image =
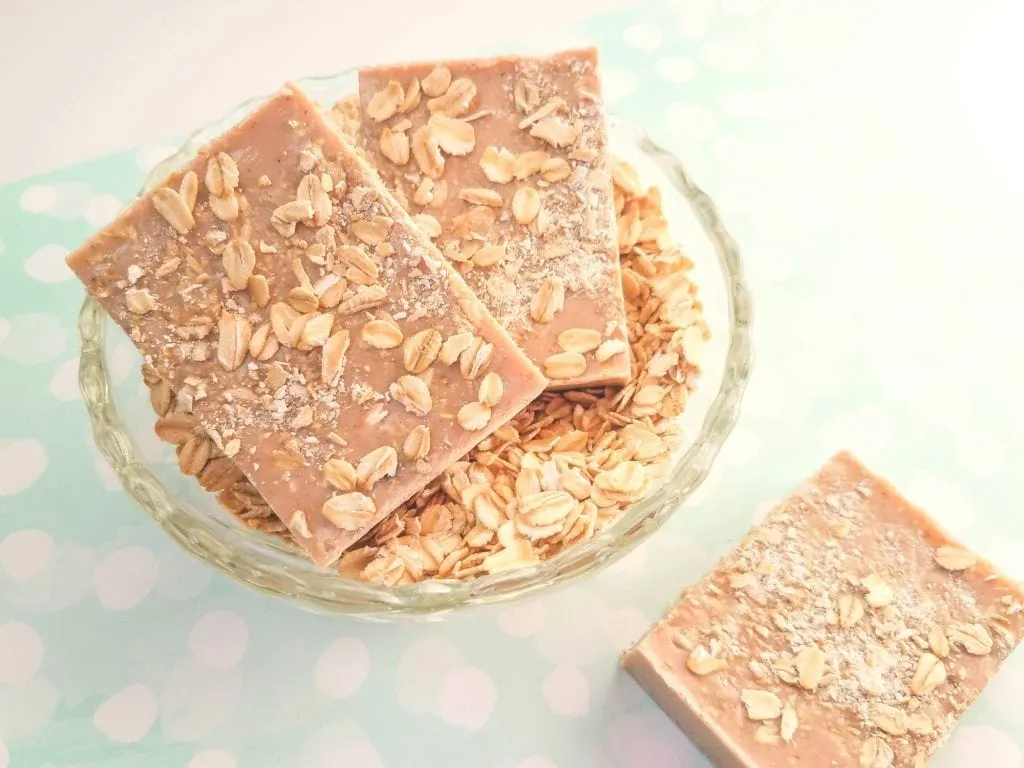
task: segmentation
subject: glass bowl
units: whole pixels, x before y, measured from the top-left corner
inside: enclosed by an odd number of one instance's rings
[[[340,577],[335,571],[319,569],[288,543],[239,525],[208,493],[179,471],[172,446],[160,442],[153,433],[155,418],[140,372],[141,356],[95,302],[87,297],[80,314],[81,353],[80,384],[98,449],[107,458],[128,494],[184,549],[242,583],[320,612],[360,616],[437,615],[470,606],[512,600],[595,572],[623,556],[660,527],[705,478],[735,422],[752,363],[750,331],[751,304],[737,247],[722,225],[712,202],[692,181],[677,158],[654,143],[640,128],[613,114],[609,120],[611,150],[635,166],[644,184],[661,187],[665,215],[675,239],[695,264],[692,279],[698,285],[712,337],[705,350],[704,373],[681,418],[686,437],[674,466],[652,495],[625,511],[619,520],[590,539],[534,566],[461,581],[430,581],[394,587],[367,584]],[[193,135],[178,152],[152,170],[143,191],[160,182],[170,171],[188,162],[202,145],[238,121],[263,99],[253,99]],[[326,106],[358,89],[355,71],[297,82]]]

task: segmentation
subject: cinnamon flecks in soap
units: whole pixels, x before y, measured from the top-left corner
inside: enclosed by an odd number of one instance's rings
[[[1024,636],[1024,596],[1020,587],[948,537],[934,522],[848,454],[840,454],[773,512],[701,582],[686,591],[678,604],[624,658],[623,665],[682,729],[722,768],[780,768],[798,765],[921,768]]]
[[[182,438],[178,459],[184,471],[201,476],[214,451],[232,461],[316,563],[329,564],[376,524],[536,397],[548,382],[528,360],[312,101],[294,86],[288,86],[199,153],[197,158],[139,201],[67,260],[89,291],[130,336],[167,389],[157,396],[162,407],[170,394],[189,403],[194,425],[182,416],[164,416],[163,428]],[[491,373],[501,381],[501,394],[480,402],[480,383]],[[216,488],[239,480],[224,463],[223,478],[206,477],[203,485]],[[472,424],[464,424],[458,414],[474,406]]]
[[[605,121],[595,49],[566,52],[543,58],[510,57],[378,67],[360,71],[363,147],[391,190],[464,277],[475,292],[558,389],[627,383],[630,373],[617,243],[640,238],[638,218],[615,223]]]
[[[699,381],[702,344],[707,335],[696,286],[689,278],[693,265],[672,240],[661,207],[661,191],[643,186],[632,166],[613,158],[614,204],[618,218],[639,220],[639,237],[625,244],[621,257],[631,353],[636,365],[629,385],[586,392],[548,392],[480,444],[415,497],[391,514],[344,554],[338,566],[343,576],[373,583],[406,584],[432,579],[466,579],[547,559],[589,539],[615,522],[634,502],[650,492],[673,459],[682,436],[678,419]],[[181,465],[248,527],[268,533],[291,537],[247,478],[230,474],[231,462],[214,446],[202,468],[196,458]],[[182,453],[203,458],[203,452],[184,448],[189,442],[198,443],[188,392],[176,397],[151,367],[142,372],[158,415],[156,433]],[[476,401],[487,406],[504,391],[492,375],[482,376]],[[402,450],[423,450],[422,432],[410,433]],[[452,355],[467,339],[452,337],[439,354]],[[350,106],[336,112],[351,114]],[[627,342],[605,341],[619,347]]]

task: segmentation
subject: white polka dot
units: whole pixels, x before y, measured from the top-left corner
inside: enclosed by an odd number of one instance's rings
[[[62,363],[55,369],[49,385],[49,391],[54,398],[63,401],[80,400],[81,394],[78,383],[79,358],[75,357]]]
[[[121,338],[120,343],[112,352],[109,370],[112,383],[119,385],[125,382],[130,375],[138,370],[142,363],[142,359],[138,351],[124,335],[118,334]]]
[[[11,621],[0,625],[0,683],[11,685],[23,685],[36,675],[42,663],[44,648],[42,640],[32,627],[19,621]]]
[[[111,222],[120,212],[124,206],[122,202],[112,195],[108,194],[101,194],[92,198],[83,208],[82,215],[88,223],[96,227],[101,227]]]
[[[23,211],[33,213],[44,213],[51,209],[56,201],[57,197],[57,192],[54,187],[47,185],[34,185],[27,188],[21,195],[19,201],[19,206]]]
[[[21,686],[0,685],[0,721],[3,725],[3,736],[11,743],[18,741],[30,741],[44,730],[51,721],[60,698],[52,684],[43,676],[37,675]]]
[[[709,110],[701,105],[687,102],[675,102],[666,107],[665,118],[669,130],[673,132],[680,140],[693,142],[702,140],[714,135],[718,128],[718,121],[715,115]]]
[[[461,727],[470,732],[478,731],[488,722],[497,700],[497,690],[491,677],[484,671],[474,667],[458,667],[449,673],[442,682],[436,705],[436,714],[445,722],[451,725]]]
[[[632,768],[639,765],[645,768],[678,768],[682,766],[695,766],[704,764],[704,759],[697,750],[682,734],[669,719],[659,711],[652,708],[643,711],[627,713],[612,721],[609,727],[609,756],[616,768]]]
[[[97,451],[93,458],[93,467],[100,479],[103,488],[108,491],[118,491],[122,490],[122,486],[116,473],[107,460]]]
[[[993,562],[998,568],[1017,581],[1024,583],[1024,541],[1013,539],[1000,535],[993,535],[984,550],[985,556]]]
[[[674,83],[682,83],[691,81],[696,77],[697,71],[695,66],[691,60],[683,57],[675,56],[667,56],[659,59],[655,64],[655,68],[659,75],[667,81]]]
[[[193,655],[205,665],[215,668],[226,668],[238,665],[244,656],[249,642],[249,628],[244,618],[231,611],[213,611],[201,618],[193,628],[189,636],[189,648]],[[155,558],[152,562],[155,577],[157,568]],[[144,550],[148,555],[152,558],[148,550]]]
[[[164,145],[143,150],[136,156],[136,165],[141,169],[148,172],[152,170],[155,166],[175,153],[179,147]]]
[[[605,603],[591,592],[578,589],[558,596],[549,605],[549,619],[536,636],[535,641],[542,656],[555,664],[564,663],[586,666],[606,657],[607,649],[599,619],[608,611]]]
[[[61,322],[56,316],[46,313],[28,313],[10,318],[8,334],[0,345],[0,356],[22,365],[31,365],[55,359],[63,353],[67,343],[66,332]]]
[[[516,764],[515,768],[560,768],[555,762],[549,758],[541,755],[533,755],[528,757]]]
[[[715,40],[706,42],[702,47],[700,54],[702,61],[710,67],[727,72],[741,72],[750,70],[755,64],[758,58],[757,48],[751,43],[746,41],[722,41]]]
[[[637,78],[631,73],[621,69],[604,66],[602,70],[602,87],[605,103],[612,104],[635,93],[638,87]]]
[[[971,765],[988,766],[1003,768],[1020,768],[1024,762],[1020,748],[1013,737],[992,727],[975,725],[963,725],[954,731],[949,742],[936,757],[935,768],[960,768]]]
[[[236,668],[210,668],[191,656],[173,668],[160,692],[159,707],[161,729],[168,739],[175,741],[195,741],[205,737],[229,721],[237,708],[241,692],[241,671]]]
[[[448,672],[458,667],[461,655],[452,643],[442,638],[434,637],[427,637],[414,640],[398,663],[396,674],[396,693],[399,704],[408,711],[414,713],[432,712],[444,679]]]
[[[921,470],[912,474],[906,483],[896,483],[904,492],[908,498],[937,520],[940,525],[954,534],[958,534],[971,525],[977,516],[975,507],[963,490],[943,476],[927,470]]]
[[[752,525],[760,525],[771,511],[773,511],[779,504],[779,500],[770,500],[759,503],[755,508],[752,518]]]
[[[1014,657],[1004,666],[988,685],[985,691],[985,699],[993,704],[992,711],[998,712],[1001,718],[1018,727],[1024,727],[1024,707],[1019,706],[1021,693],[1024,689],[1024,668],[1019,657]]]
[[[500,627],[507,634],[513,637],[524,638],[536,634],[544,624],[546,617],[546,611],[543,601],[533,600],[507,609],[505,609],[499,613],[497,619]]]
[[[1005,453],[1001,439],[992,432],[968,427],[957,431],[957,447],[959,460],[962,466],[976,474],[986,476],[999,472],[1005,464]]]
[[[879,460],[888,440],[890,431],[888,415],[876,406],[867,405],[851,412],[834,417],[828,422],[822,434],[821,440],[826,452],[836,452],[846,448],[870,465]]]
[[[47,455],[42,443],[34,439],[0,442],[0,496],[17,494],[32,486],[45,471],[47,464]]]
[[[1,733],[0,736],[0,768],[9,768],[9,752]]]
[[[141,684],[133,684],[106,699],[96,710],[93,717],[93,724],[96,729],[112,741],[120,743],[133,743],[142,739],[148,732],[156,721],[158,710],[156,697],[151,689]]]
[[[80,217],[87,204],[95,195],[95,190],[87,183],[76,181],[62,181],[51,185],[52,193],[47,193],[47,208],[43,211],[46,215],[62,221],[72,221]]]
[[[653,24],[647,23],[640,23],[627,27],[623,33],[623,39],[627,45],[642,51],[654,51],[660,48],[662,44],[662,39],[661,30]]]
[[[185,553],[177,546],[166,548],[158,554],[158,566],[159,574],[156,589],[161,595],[174,600],[186,600],[194,598],[205,590],[212,578],[212,570]]]
[[[50,534],[41,530],[24,530],[10,533],[0,545],[0,563],[10,578],[18,582],[29,581],[46,570],[53,559],[54,543]]]
[[[676,28],[677,34],[681,37],[688,40],[698,40],[702,39],[706,36],[708,28],[708,19],[695,16],[689,18],[685,18],[679,21]]]
[[[326,726],[317,731],[306,744],[295,768],[383,768],[383,761],[363,730],[356,723],[342,722]]]
[[[643,572],[648,560],[648,546],[645,541],[636,547],[610,566],[607,572],[614,573],[624,573],[635,574]]]
[[[611,646],[617,651],[623,651],[630,647],[646,633],[651,626],[651,622],[639,609],[628,607],[607,612],[602,619],[604,636]]]
[[[575,717],[586,715],[590,708],[590,687],[585,674],[576,666],[560,665],[549,672],[542,685],[542,697],[545,703],[552,712],[559,715]]]
[[[57,244],[43,245],[31,255],[24,263],[24,270],[31,278],[44,283],[56,283],[65,281],[74,276],[64,259],[70,251],[66,247]]]
[[[52,559],[47,570],[24,582],[12,580],[7,582],[4,600],[8,605],[31,613],[42,613],[59,611],[82,602],[92,594],[92,577],[96,560],[94,550],[73,543],[55,542]]]
[[[131,546],[111,552],[100,562],[95,571],[93,581],[95,592],[101,604],[111,610],[127,610],[133,608],[151,592],[158,578],[158,568],[156,559],[150,550],[140,546]]]
[[[237,761],[230,751],[222,749],[209,749],[197,754],[188,762],[188,768],[237,768]]]
[[[361,640],[354,638],[341,638],[331,643],[321,654],[314,668],[314,678],[317,689],[331,698],[339,699],[353,696],[362,686],[370,673],[370,655],[366,646]]]

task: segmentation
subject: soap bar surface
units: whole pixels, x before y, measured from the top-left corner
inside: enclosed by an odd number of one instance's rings
[[[287,86],[199,153],[198,157],[132,206],[67,259],[72,269],[175,392],[188,394],[200,425],[239,467],[317,563],[329,564],[377,523],[519,411],[546,387],[546,379],[520,350],[310,98],[295,86]]]

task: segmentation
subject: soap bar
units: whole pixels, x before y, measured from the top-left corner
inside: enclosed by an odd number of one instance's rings
[[[604,112],[595,50],[587,49],[538,58],[508,57],[376,67],[359,71],[363,147],[390,189],[464,276],[471,287],[558,389],[626,384],[630,370]]]
[[[382,519],[535,398],[548,383],[401,208],[317,106],[300,88],[288,85],[153,191],[132,204],[119,218],[67,258],[69,265],[172,389],[192,402],[194,415],[218,447],[237,464],[315,562],[326,566]]]
[[[775,510],[705,578],[684,593],[681,600],[623,659],[624,667],[719,768],[780,768],[794,766],[882,768],[921,768],[1024,636],[1024,597],[1020,587],[944,533],[936,523],[847,453],[834,457],[818,474]]]

